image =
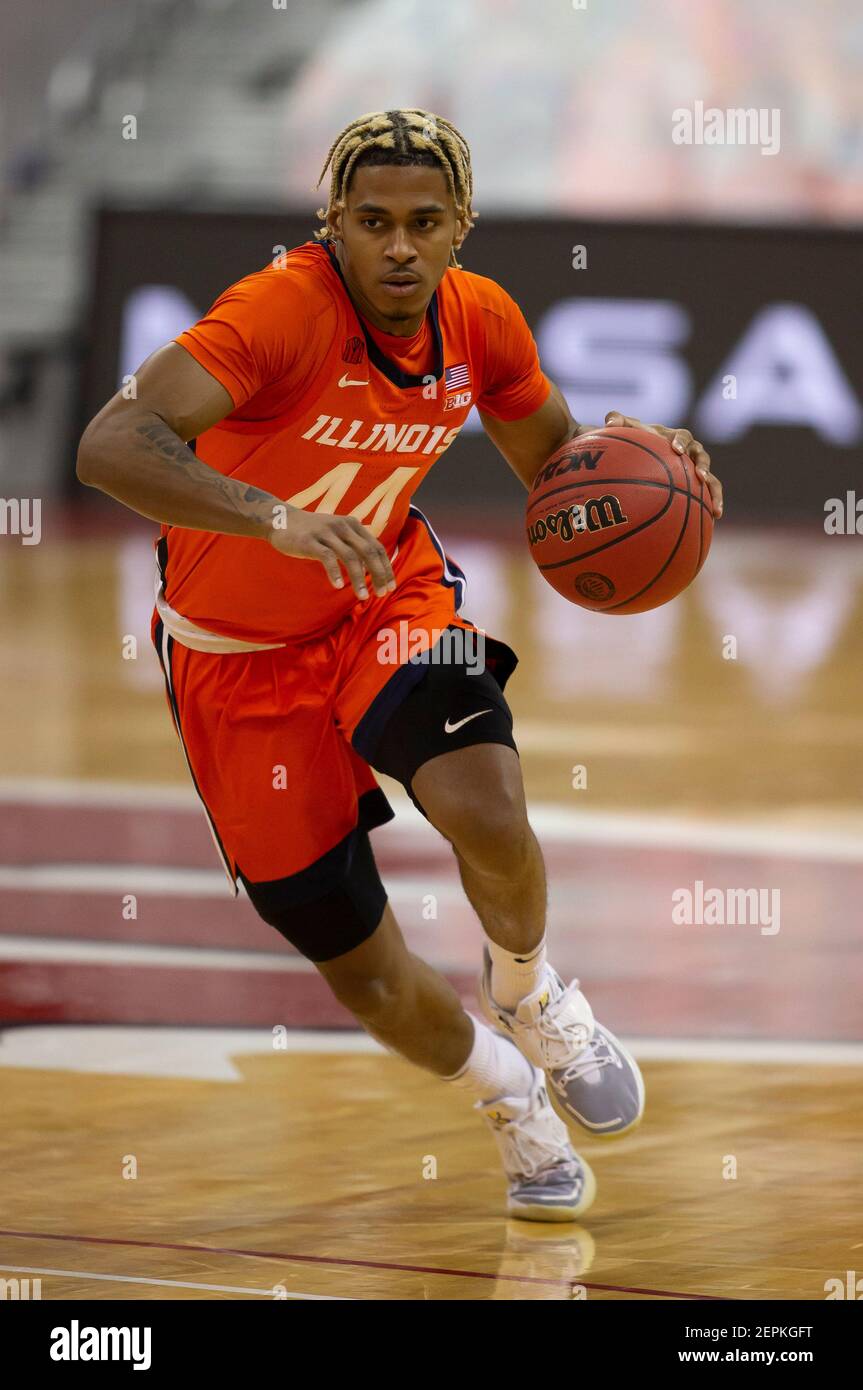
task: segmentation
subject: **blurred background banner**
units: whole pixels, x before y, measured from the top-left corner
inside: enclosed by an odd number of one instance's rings
[[[863,430],[863,358],[859,346],[859,301],[849,290],[860,270],[860,238],[850,230],[781,227],[758,229],[494,217],[480,222],[466,241],[461,264],[505,285],[531,323],[545,371],[563,389],[576,420],[597,425],[612,406],[644,420],[685,424],[720,458],[729,496],[728,520],[823,521],[826,497],[859,486]],[[103,210],[97,218],[87,349],[83,355],[80,428],[150,353],[195,321],[230,283],[312,236],[315,220],[281,213]],[[460,514],[513,512],[524,492],[484,435],[474,409],[453,453],[428,477],[420,497],[446,508],[458,473]]]
[[[609,402],[647,417],[695,424],[710,447],[721,448],[730,483],[727,519],[807,517],[854,480],[861,428],[861,354],[851,330],[863,213],[863,20],[857,0],[662,0],[588,5],[587,0],[438,0],[433,15],[417,0],[320,0],[313,6],[285,0],[30,0],[0,13],[0,493],[19,492],[22,471],[32,492],[67,495],[82,408],[93,411],[113,389],[120,355],[128,368],[140,341],[154,346],[157,327],[182,328],[231,281],[270,259],[270,246],[307,240],[326,189],[315,187],[331,142],[345,124],[368,110],[414,105],[441,112],[464,132],[471,148],[479,223],[466,247],[465,266],[501,280],[525,308],[546,360],[582,418],[599,419]],[[472,506],[476,487],[492,508],[519,495],[490,446],[464,431],[460,443]],[[456,456],[429,480],[423,497],[438,497]],[[748,374],[735,399],[721,394],[735,366]],[[585,244],[588,269],[571,269],[571,246]],[[173,305],[161,294],[148,301],[147,285],[175,287]],[[711,111],[726,125],[718,142],[709,132]],[[751,139],[732,138],[752,116]]]

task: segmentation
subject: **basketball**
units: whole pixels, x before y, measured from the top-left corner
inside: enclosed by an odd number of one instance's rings
[[[713,514],[708,490],[688,456],[678,454],[665,439],[643,428],[605,427],[569,441],[552,456],[537,474],[527,505],[526,528],[531,557],[548,583],[563,597],[591,611],[613,614],[636,614],[656,608],[680,594],[698,574],[709,552],[713,528]]]

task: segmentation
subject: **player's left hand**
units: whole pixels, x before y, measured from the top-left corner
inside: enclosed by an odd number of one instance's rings
[[[617,411],[609,411],[605,418],[605,424],[609,426],[638,427],[652,432],[669,441],[674,449],[681,454],[686,453],[692,459],[698,475],[705,483],[709,489],[714,516],[717,520],[723,514],[723,491],[721,481],[711,472],[709,455],[699,441],[695,440],[690,430],[680,427],[674,428],[656,424],[646,424],[633,417],[628,417]]]

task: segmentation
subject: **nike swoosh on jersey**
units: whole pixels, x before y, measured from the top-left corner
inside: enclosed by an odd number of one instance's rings
[[[352,386],[364,386],[369,384],[363,380],[362,381],[351,379],[350,380],[347,374],[344,374],[337,384],[341,387]]]
[[[450,733],[454,732],[468,722],[483,714],[492,712],[491,708],[473,713],[456,722],[451,724],[448,718],[445,724],[445,732]]]

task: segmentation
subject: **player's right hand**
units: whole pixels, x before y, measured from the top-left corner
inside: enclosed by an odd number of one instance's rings
[[[369,597],[365,576],[369,573],[376,595],[382,596],[396,588],[396,580],[385,548],[356,517],[309,512],[288,506],[280,518],[285,524],[273,526],[267,537],[277,551],[288,556],[318,560],[322,563],[334,588],[344,588],[343,566],[358,598],[365,599]]]

